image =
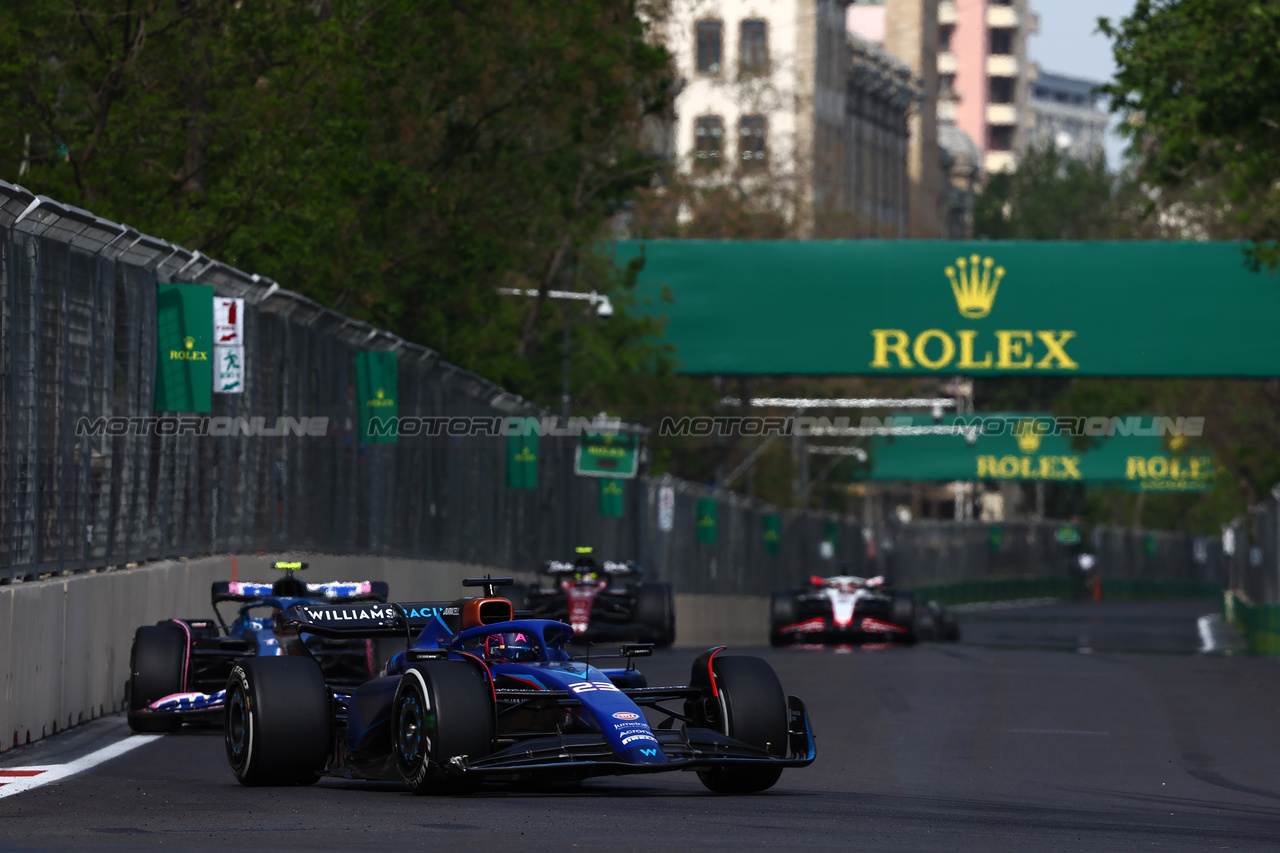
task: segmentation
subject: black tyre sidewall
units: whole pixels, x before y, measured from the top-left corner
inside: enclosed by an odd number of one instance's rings
[[[772,594],[770,602],[770,639],[771,645],[778,646],[783,644],[784,639],[780,632],[781,628],[795,623],[799,620],[798,609],[795,594],[789,590],[778,590]]]
[[[319,778],[329,756],[332,720],[331,699],[318,664],[307,656],[247,658],[234,666],[228,679],[224,731],[228,760],[238,780],[246,786],[276,786],[310,784]]]
[[[127,718],[130,728],[139,732],[174,732],[182,726],[181,716],[174,714],[138,713],[151,703],[166,696],[185,691],[185,673],[189,651],[188,637],[182,627],[172,621],[141,627],[136,631],[130,659],[129,701]]]
[[[461,661],[434,661],[411,666],[402,678],[394,700],[391,720],[394,758],[401,776],[409,790],[416,794],[466,793],[475,786],[450,767],[450,759],[462,755],[474,759],[489,754],[493,750],[494,710],[491,692],[479,670],[472,663]],[[410,703],[417,702],[421,713],[417,745],[411,752],[407,747],[409,739],[404,727],[413,714]]]
[[[891,621],[904,628],[909,632],[914,632],[915,626],[916,603],[913,593],[902,591],[896,591],[892,594],[891,613]]]
[[[670,645],[674,640],[675,633],[673,595],[669,584],[653,583],[641,583],[637,591],[635,618],[637,623],[644,626],[651,631],[655,645]]]
[[[769,664],[760,658],[745,656],[716,656],[712,663],[718,695],[712,698],[720,707],[719,731],[746,744],[768,750],[775,757],[784,757],[788,746],[788,720],[787,699],[775,672]],[[769,788],[779,779],[782,767],[742,766],[733,768],[713,767],[698,772],[706,788],[718,793],[751,793]]]

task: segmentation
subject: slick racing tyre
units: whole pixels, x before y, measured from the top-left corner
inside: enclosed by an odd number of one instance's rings
[[[472,663],[461,661],[434,661],[411,666],[402,678],[394,699],[392,718],[393,751],[398,769],[407,787],[415,794],[466,793],[474,788],[472,781],[463,778],[450,760],[456,757],[475,759],[493,752],[494,705],[491,691],[480,671]]]
[[[311,784],[318,780],[328,758],[331,733],[331,699],[318,664],[311,658],[299,656],[252,657],[236,663],[228,679],[224,723],[224,736],[228,760],[239,782],[246,786],[282,786]]]
[[[958,624],[954,615],[948,611],[943,610],[939,618],[940,628],[940,637],[943,641],[954,642],[960,640],[960,632]]]
[[[727,736],[767,751],[775,757],[785,757],[788,746],[788,701],[773,668],[761,658],[743,656],[717,657],[711,659],[717,695],[708,693],[698,705],[702,709],[710,708],[715,719],[695,719],[697,724],[720,731]],[[741,765],[730,767],[720,766],[698,771],[699,778],[708,789],[717,793],[751,793],[765,790],[777,783],[782,771],[781,767]]]
[[[770,608],[770,642],[773,647],[784,645],[785,639],[780,632],[781,628],[799,622],[799,612],[797,603],[794,593],[788,590],[780,590],[774,592],[771,597]]]
[[[675,639],[675,621],[672,590],[669,584],[643,583],[638,587],[634,617],[636,622],[649,630],[656,646],[669,646]]]
[[[181,717],[176,714],[160,714],[140,712],[151,703],[162,698],[185,690],[185,671],[188,653],[188,641],[186,633],[177,623],[164,622],[159,624],[137,628],[132,649],[128,691],[129,701],[127,718],[129,727],[136,732],[152,733],[177,731],[182,725]]]
[[[890,607],[890,621],[906,631],[904,638],[908,643],[916,641],[916,601],[913,593],[902,591],[894,591],[892,595]]]

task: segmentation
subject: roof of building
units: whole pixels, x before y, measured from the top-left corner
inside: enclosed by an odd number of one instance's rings
[[[981,152],[974,140],[963,130],[952,121],[938,121],[938,143],[944,149],[956,160],[977,163],[981,163]]]
[[[1032,99],[1051,100],[1062,102],[1074,102],[1092,106],[1100,96],[1096,91],[1103,84],[1097,81],[1074,77],[1040,70],[1030,86]]]
[[[875,89],[880,89],[888,98],[904,105],[924,100],[923,85],[912,73],[908,64],[876,43],[853,33],[847,35],[855,78]]]

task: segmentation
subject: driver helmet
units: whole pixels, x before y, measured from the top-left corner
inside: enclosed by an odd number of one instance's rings
[[[574,562],[574,572],[573,576],[576,581],[585,581],[592,582],[596,580],[600,567],[594,558],[590,556],[579,556]]]
[[[485,657],[491,660],[496,660],[502,662],[528,662],[537,660],[537,653],[530,637],[525,632],[504,632],[488,635],[485,640]]]

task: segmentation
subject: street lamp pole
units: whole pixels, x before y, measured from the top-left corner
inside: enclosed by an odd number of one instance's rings
[[[546,297],[557,300],[584,301],[594,308],[598,317],[610,317],[613,313],[613,306],[607,295],[595,291],[585,292],[550,290],[545,293]],[[562,341],[562,355],[561,376],[562,380],[561,415],[567,424],[570,415],[570,404],[571,400],[569,382],[570,348],[570,333],[569,322],[570,312],[566,310]],[[535,289],[498,288],[499,294],[533,297],[538,297],[539,291]]]

